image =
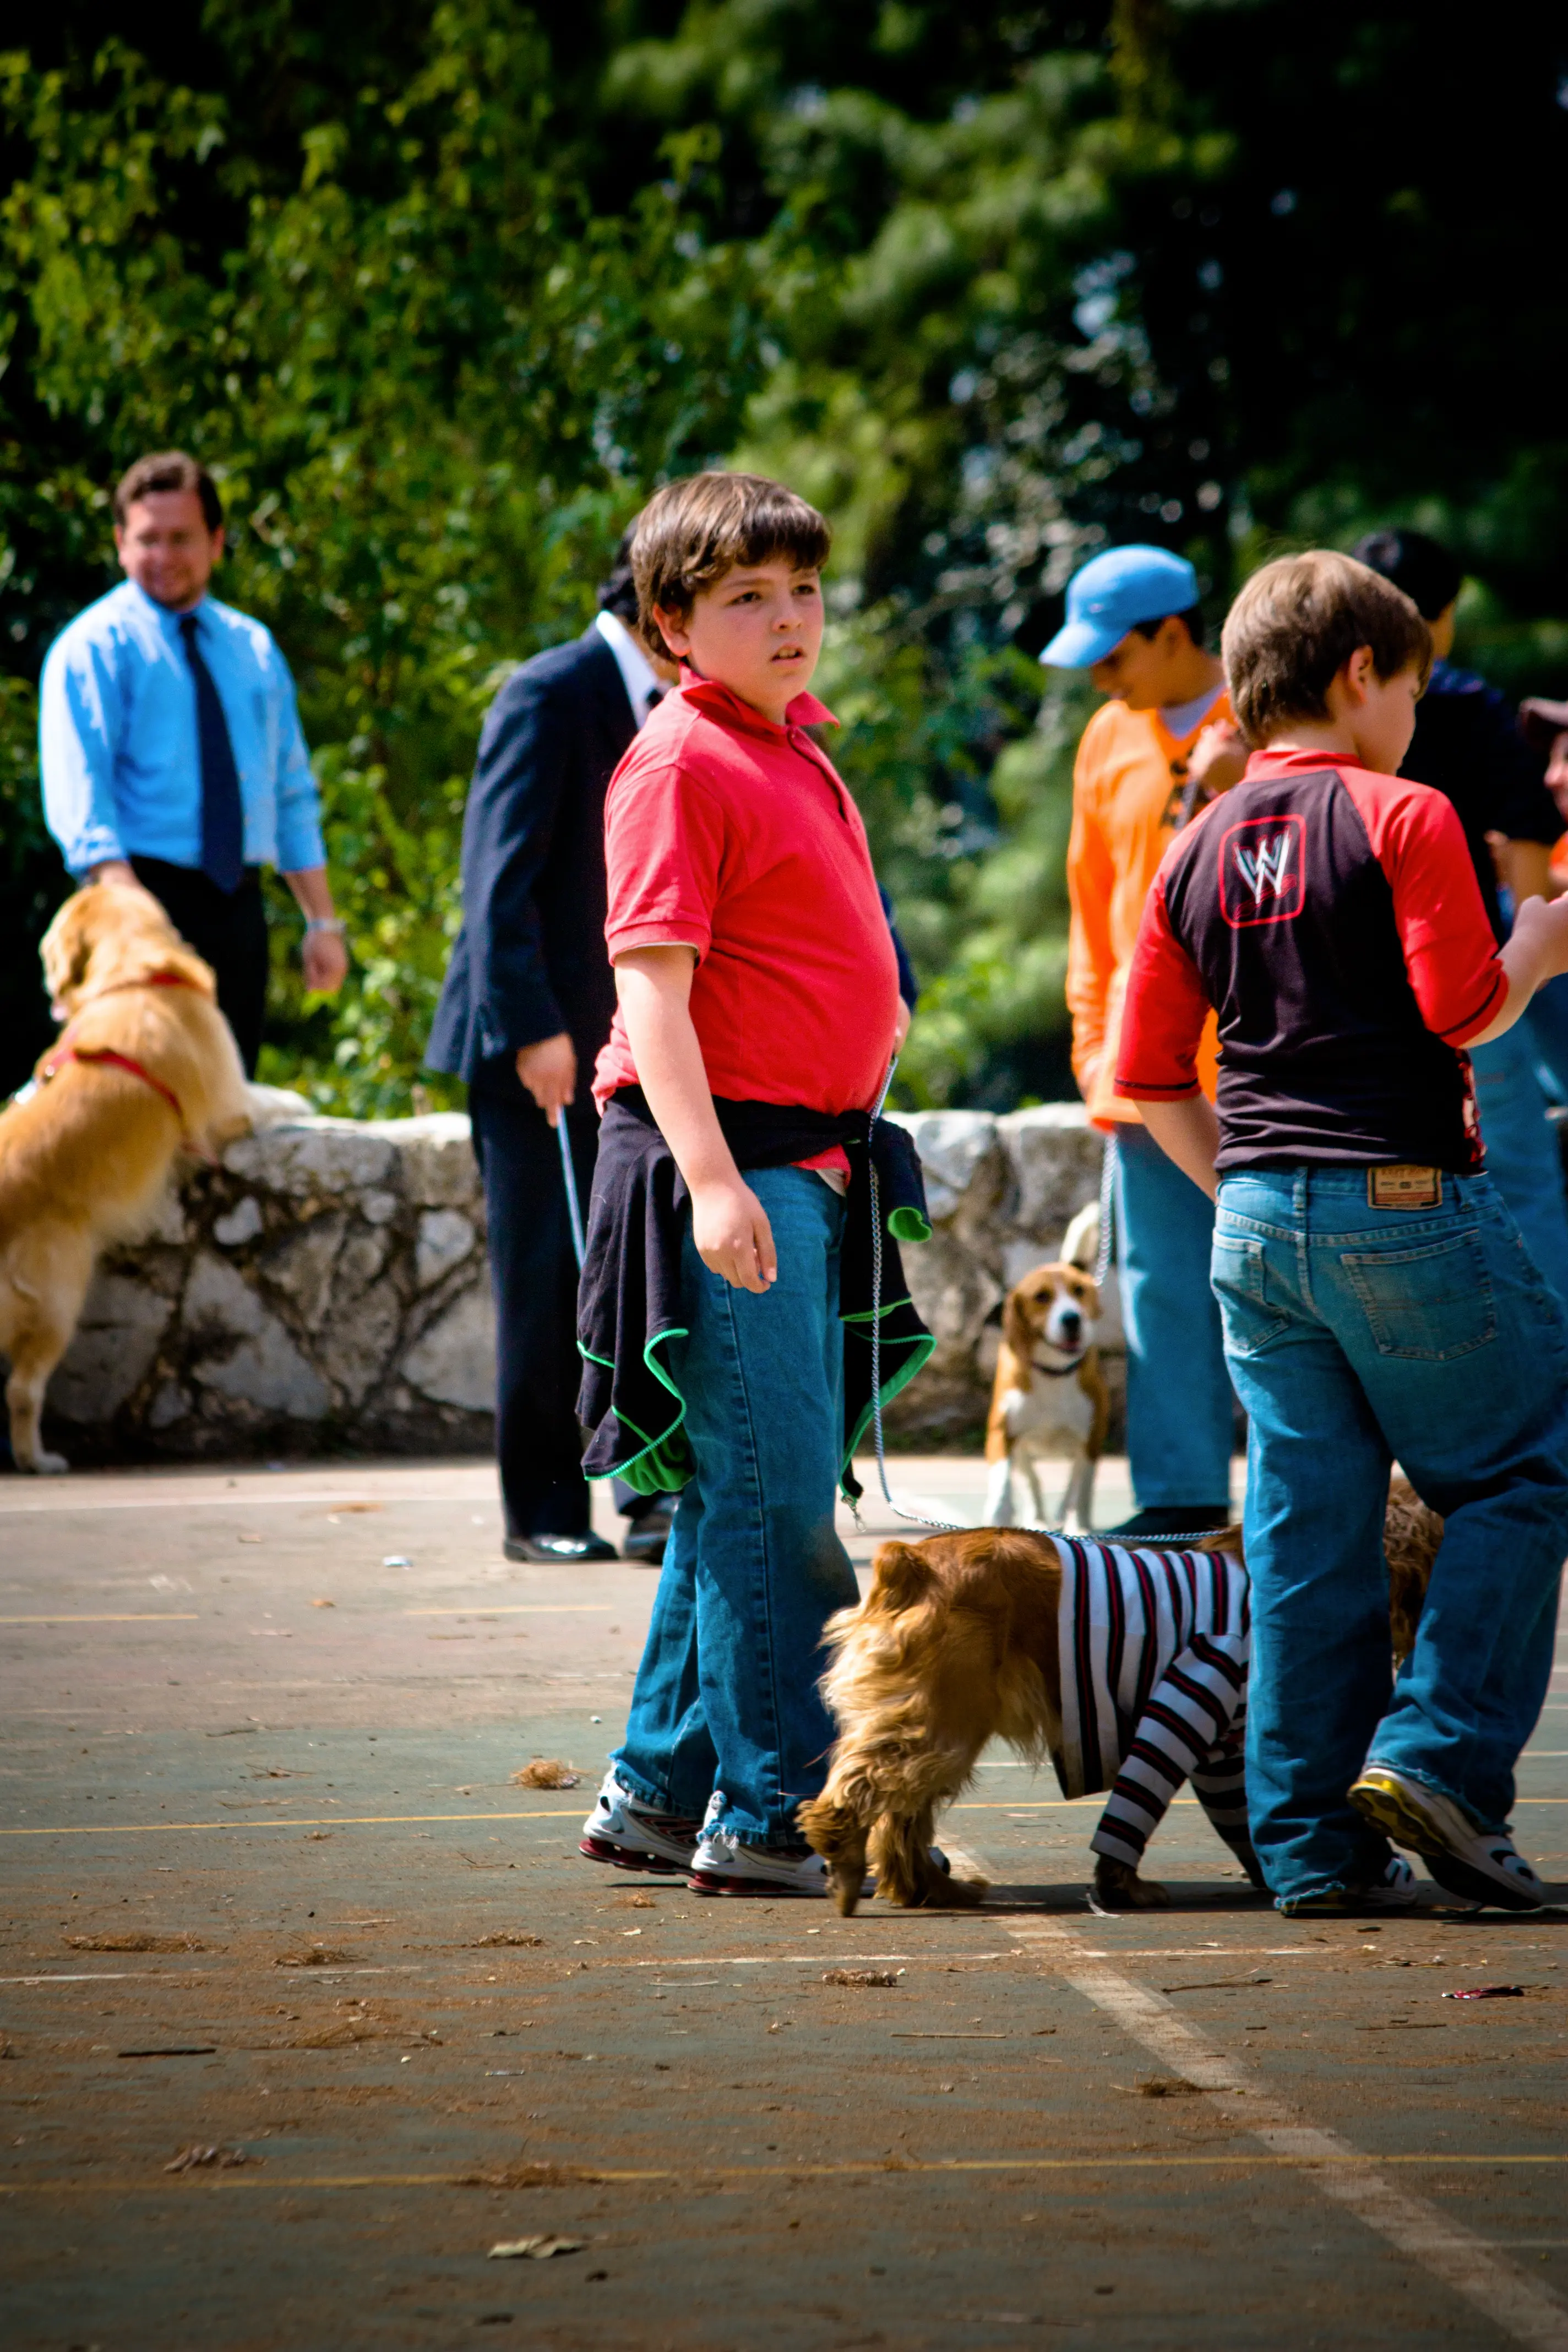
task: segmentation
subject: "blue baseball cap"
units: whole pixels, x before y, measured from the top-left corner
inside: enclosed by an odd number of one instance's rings
[[[1082,670],[1105,658],[1134,625],[1193,609],[1201,601],[1197,575],[1190,562],[1153,545],[1131,545],[1112,549],[1089,560],[1072,578],[1067,591],[1067,621],[1039,656],[1041,665]]]

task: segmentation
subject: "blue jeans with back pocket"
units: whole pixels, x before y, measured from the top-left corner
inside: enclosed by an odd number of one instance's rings
[[[1369,1759],[1394,1767],[1454,1799],[1481,1829],[1501,1827],[1513,1802],[1515,1760],[1538,1719],[1552,1666],[1561,1569],[1568,1544],[1568,1324],[1489,1176],[1443,1176],[1441,1204],[1411,1210],[1372,1207],[1366,1167],[1239,1171],[1220,1183],[1212,1265],[1231,1374],[1250,1418],[1246,1548],[1255,1612],[1246,1765],[1252,1836],[1271,1890],[1281,1900],[1360,1885],[1381,1867],[1386,1851],[1346,1801],[1350,1785]],[[1413,1653],[1391,1687],[1388,1578],[1381,1529],[1393,1462],[1447,1524]]]

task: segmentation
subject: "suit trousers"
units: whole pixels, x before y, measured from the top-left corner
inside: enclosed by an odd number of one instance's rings
[[[268,971],[268,929],[258,867],[247,867],[237,889],[227,893],[201,871],[137,854],[130,861],[140,883],[158,900],[188,945],[212,967],[216,981],[218,1003],[232,1030],[247,1078],[254,1077],[261,1045]]]
[[[577,1270],[571,1235],[558,1137],[507,1061],[484,1065],[468,1089],[473,1142],[486,1196],[489,1256],[497,1320],[497,1454],[508,1537],[585,1534],[590,1527],[589,1487],[580,1466],[583,1445],[575,1406],[582,1369],[576,1345]],[[579,1100],[565,1113],[581,1204],[585,1217],[596,1155],[598,1118],[582,1087]]]

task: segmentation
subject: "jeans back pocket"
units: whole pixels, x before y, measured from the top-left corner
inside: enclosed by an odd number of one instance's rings
[[[1290,1318],[1269,1296],[1264,1244],[1256,1237],[1230,1233],[1216,1223],[1212,1247],[1211,1281],[1220,1307],[1226,1349],[1229,1354],[1244,1356],[1258,1353],[1287,1328]]]
[[[1340,1261],[1363,1313],[1380,1355],[1428,1361],[1447,1361],[1479,1349],[1496,1338],[1497,1305],[1479,1239],[1472,1232],[1459,1232],[1421,1247],[1343,1253]]]

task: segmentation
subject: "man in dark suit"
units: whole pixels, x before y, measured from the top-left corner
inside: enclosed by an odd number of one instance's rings
[[[507,1557],[536,1562],[613,1559],[614,1548],[592,1532],[575,1403],[581,1369],[575,1343],[576,1271],[555,1121],[564,1118],[584,1213],[592,1185],[598,1125],[589,1089],[595,1060],[610,1030],[616,993],[604,940],[606,898],[602,817],[608,778],[665,685],[632,630],[637,608],[624,542],[595,623],[580,638],[521,664],[500,689],[486,718],[464,822],[463,916],[426,1055],[427,1066],[468,1080],[474,1146],[484,1183],[498,1328],[497,1440]],[[617,1501],[635,1517],[626,1554],[658,1564],[668,1522],[661,1501],[617,1489]]]

